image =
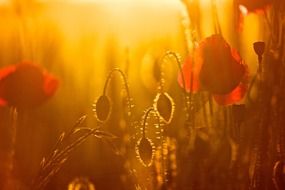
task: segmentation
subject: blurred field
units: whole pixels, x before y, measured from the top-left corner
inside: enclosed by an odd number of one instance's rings
[[[82,115],[87,113],[92,116],[92,102],[102,94],[104,83],[109,72],[113,68],[118,67],[126,73],[129,82],[131,97],[133,98],[135,119],[139,119],[143,112],[152,102],[157,90],[158,84],[153,75],[156,61],[168,50],[178,52],[184,61],[186,55],[186,44],[181,19],[182,4],[179,0],[159,1],[86,1],[51,1],[16,0],[9,2],[0,3],[0,66],[2,67],[28,60],[41,65],[60,79],[60,87],[56,94],[45,104],[37,109],[19,114],[16,162],[18,167],[15,175],[20,178],[23,184],[28,185],[38,169],[41,158],[50,152],[52,146],[61,132],[70,128],[75,121]],[[125,189],[121,182],[120,174],[124,173],[123,162],[114,155],[107,145],[94,138],[90,139],[76,150],[72,157],[57,176],[49,185],[47,189],[66,189],[68,182],[77,176],[90,176],[96,185],[96,189],[114,190]],[[244,59],[249,65],[251,73],[255,72],[257,67],[256,58],[252,50],[252,43],[257,40],[262,40],[266,37],[263,28],[265,24],[259,20],[258,16],[251,15],[244,20],[245,25],[241,40],[237,41],[233,22],[234,18],[231,1],[219,0],[218,11],[224,35],[231,45],[239,49]],[[177,86],[176,78],[178,70],[176,65],[167,62],[165,69],[167,90],[174,99],[176,106],[174,121],[170,126],[170,132],[172,136],[177,137],[185,131],[179,128],[184,116],[182,112],[182,98],[181,89]],[[200,11],[201,17],[201,38],[208,36],[213,33],[211,22],[209,2],[204,0]],[[6,129],[9,125],[9,108],[4,107],[0,109],[0,141],[4,141],[0,151],[5,151],[5,138],[7,133]],[[115,77],[108,89],[108,93],[114,101],[114,105],[121,105],[122,86],[119,77]],[[107,129],[120,137],[122,133],[120,121],[120,108],[116,108]],[[90,127],[96,127],[95,118],[89,117],[87,124]]]

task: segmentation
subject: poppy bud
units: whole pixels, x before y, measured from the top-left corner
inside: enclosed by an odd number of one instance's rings
[[[93,110],[95,113],[96,118],[101,122],[106,122],[108,119],[110,115],[111,111],[111,104],[110,99],[105,95],[101,95],[103,96],[100,96],[94,105],[94,109]]]
[[[265,43],[261,41],[257,41],[259,42],[255,42],[253,45],[255,53],[259,56],[262,56],[264,53],[265,47]]]
[[[153,148],[152,143],[148,138],[144,137],[142,137],[138,142],[136,146],[136,149],[137,155],[140,161],[143,165],[148,167],[149,166],[152,164],[153,154]]]
[[[157,113],[160,118],[164,123],[169,124],[172,120],[175,108],[173,99],[166,93],[158,93],[154,101],[154,108],[157,112]]]

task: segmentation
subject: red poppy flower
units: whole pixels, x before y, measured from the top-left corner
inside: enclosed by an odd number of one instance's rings
[[[185,77],[185,87],[188,92],[197,92],[202,90],[206,90],[210,92],[213,96],[217,103],[221,105],[227,105],[232,104],[241,100],[244,96],[246,92],[247,88],[247,68],[239,54],[235,49],[231,48],[229,44],[224,40],[222,36],[218,35],[212,35],[201,42],[195,52],[193,57],[188,57],[185,62],[182,69],[183,74]],[[182,88],[183,86],[182,77],[180,73],[177,80]]]
[[[16,107],[22,109],[32,108],[38,106],[54,94],[58,86],[58,80],[53,76],[48,73],[38,66],[34,64],[26,62],[15,64],[16,65],[9,66],[0,70],[0,105],[3,106],[7,105]]]
[[[246,14],[250,12],[259,12],[264,10],[272,4],[272,0],[237,0],[237,5],[238,3],[239,7],[243,14]]]

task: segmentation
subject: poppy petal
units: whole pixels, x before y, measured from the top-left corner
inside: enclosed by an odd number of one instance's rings
[[[242,100],[245,95],[247,91],[248,85],[248,71],[246,67],[246,72],[244,76],[242,81],[240,83],[235,89],[228,94],[223,95],[217,94],[213,94],[214,99],[219,105],[224,106],[231,105],[238,102]]]
[[[13,66],[9,66],[0,70],[0,97],[3,97],[5,93],[5,85],[3,84],[3,80],[9,75],[14,72],[15,72],[16,68],[14,65]],[[6,103],[5,99],[1,98],[0,101],[0,106],[4,106],[7,105],[7,101]]]
[[[200,46],[197,48],[197,52],[198,56],[202,61],[202,66],[201,71],[199,77],[201,84],[205,89],[214,94],[227,94],[231,92],[240,82],[244,74],[244,67],[241,63],[241,58],[237,51],[230,46],[224,39],[221,35],[212,35],[201,42]]]
[[[59,81],[52,75],[47,73],[44,73],[44,82],[43,86],[45,95],[48,97],[52,96],[55,92],[57,89],[59,85]]]
[[[7,76],[15,71],[16,69],[15,65],[11,65],[13,66],[9,66],[0,70],[0,80],[1,80]]]
[[[214,98],[217,103],[222,106],[230,105],[238,102],[241,101],[244,96],[246,92],[246,89],[244,85],[241,84],[235,88],[231,93],[224,95],[213,95]]]
[[[185,87],[187,92],[191,92],[195,93],[196,92],[200,89],[199,74],[201,67],[202,66],[200,61],[198,60],[196,61],[195,59],[195,64],[193,64],[193,60],[192,56],[189,56],[186,60],[182,67],[182,72],[184,77],[185,83]],[[178,77],[178,81],[179,85],[183,88],[183,81],[181,73],[179,71]]]
[[[7,102],[3,99],[0,98],[0,107],[5,106],[7,106]]]

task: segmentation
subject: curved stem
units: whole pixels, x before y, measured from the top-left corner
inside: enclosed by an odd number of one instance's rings
[[[198,37],[196,31],[198,30],[197,26],[198,27],[197,23],[193,25],[190,25],[190,20],[192,24],[192,21],[195,22],[190,16],[189,10],[188,8],[187,1],[182,1],[184,6],[185,6],[186,13],[182,12],[183,19],[182,22],[184,29],[184,33],[187,45],[187,54],[189,54],[191,52],[189,43],[190,45],[190,35],[192,39],[193,50],[192,48],[193,54],[198,43],[197,39]],[[185,79],[183,73],[182,74],[181,63],[180,65],[180,71],[182,78],[183,85],[185,96],[185,103],[187,123],[186,126],[188,126],[188,124],[191,120],[190,115],[193,115],[192,113],[194,109],[193,100],[193,95],[192,93],[188,94],[185,87]],[[193,71],[191,71],[190,80],[190,92],[193,92]],[[193,66],[195,63],[194,58],[192,56],[192,60]],[[193,116],[192,121],[194,118],[194,116]],[[191,33],[189,32],[190,30],[191,32]]]
[[[105,95],[107,90],[107,88],[114,73],[117,72],[122,76],[124,85],[125,87],[126,92],[128,101],[128,109],[129,109],[128,115],[130,116],[129,114],[131,114],[131,104],[130,99],[131,101],[130,94],[128,84],[126,76],[122,70],[118,68],[114,68],[114,69],[109,72],[111,73],[109,73],[106,81],[104,87],[103,91],[103,95]]]
[[[143,126],[143,132],[142,130],[143,134],[143,137],[145,137],[145,128],[148,117],[151,111],[155,111],[154,110],[151,106],[150,109],[149,107],[144,115]]]
[[[165,58],[170,57],[174,57],[180,73],[182,78],[183,92],[184,92],[185,106],[187,110],[188,108],[187,99],[187,95],[186,86],[185,79],[182,69],[180,56],[176,53],[171,51],[167,51],[162,57],[160,60],[160,68],[164,62],[163,62]]]
[[[153,110],[155,114],[155,116],[156,118],[159,126],[160,128],[160,120],[158,114],[156,113],[154,108],[152,107],[150,107],[150,109],[149,107],[144,115],[143,126],[143,137],[145,137],[145,129],[146,125],[149,115]]]

